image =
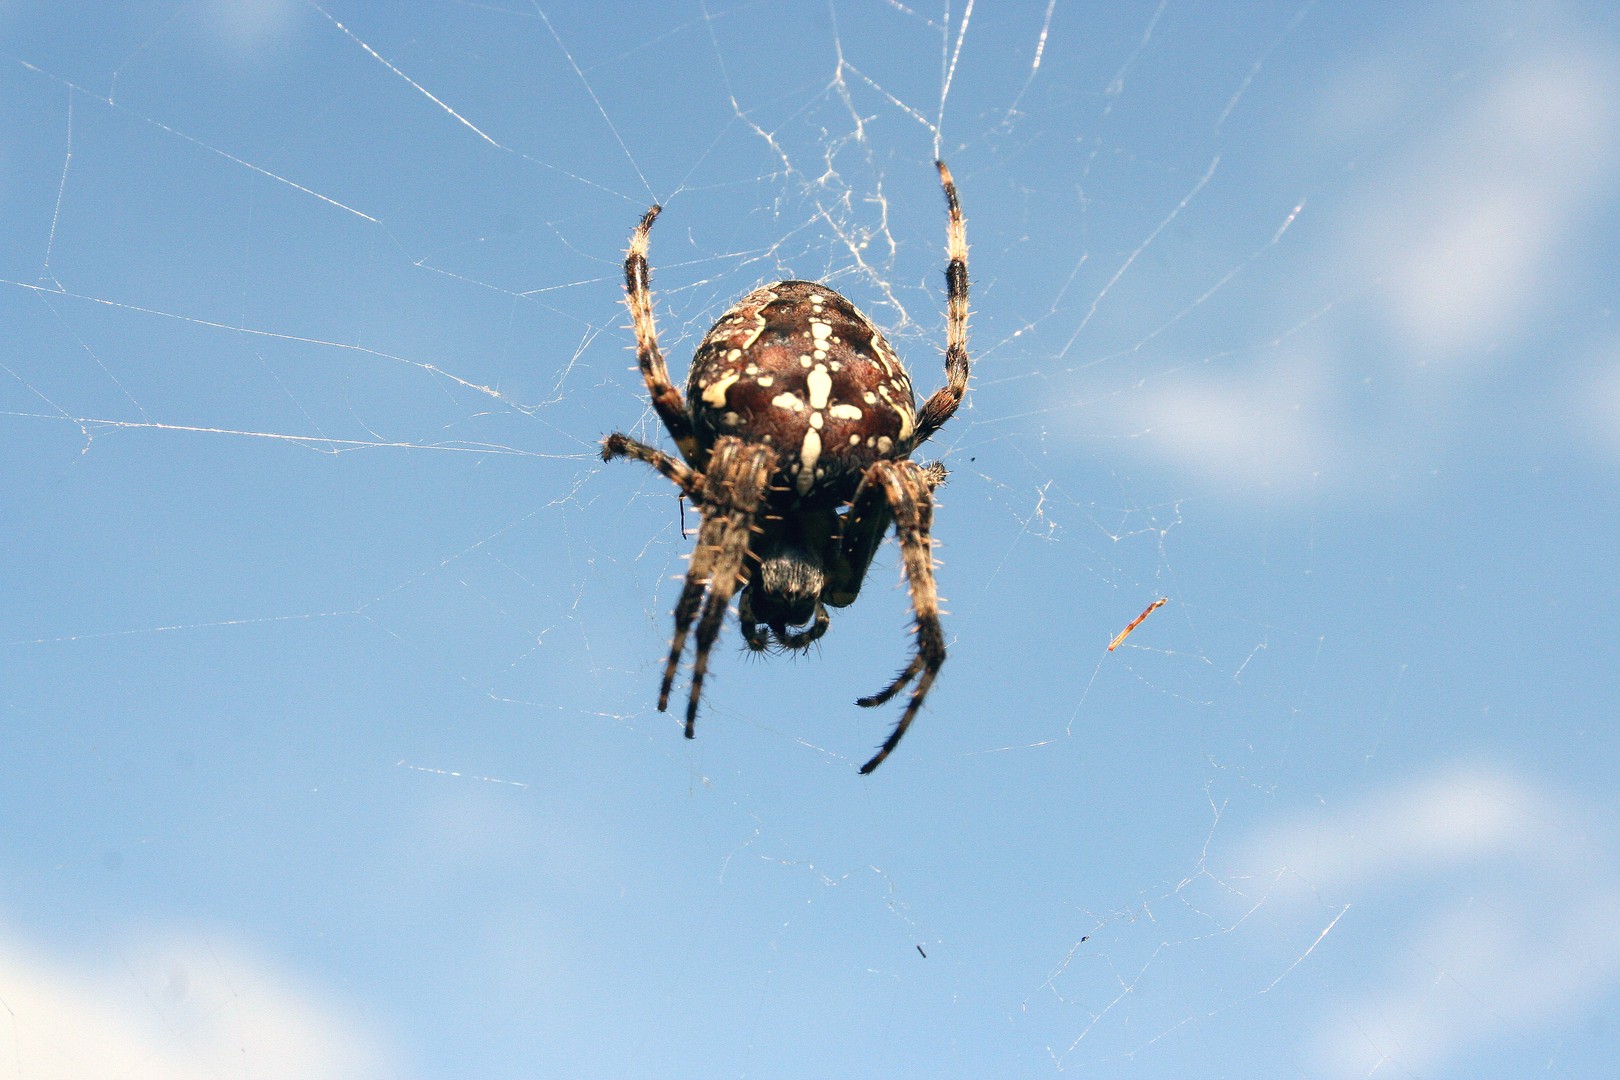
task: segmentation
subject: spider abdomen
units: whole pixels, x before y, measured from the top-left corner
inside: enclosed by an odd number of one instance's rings
[[[687,385],[687,400],[699,446],[706,450],[723,434],[773,448],[778,464],[770,484],[790,501],[818,505],[848,501],[868,467],[875,461],[908,456],[918,417],[908,373],[878,328],[846,299],[827,286],[803,281],[783,281],[757,289],[742,299],[711,328],[695,354]]]

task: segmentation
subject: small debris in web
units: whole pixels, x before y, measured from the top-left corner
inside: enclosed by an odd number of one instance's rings
[[[1161,597],[1148,606],[1145,610],[1123,629],[1108,645],[1108,651],[1114,651],[1149,615],[1167,602],[1168,597]]]

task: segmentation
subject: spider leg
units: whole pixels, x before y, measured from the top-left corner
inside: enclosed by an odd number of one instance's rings
[[[658,699],[658,710],[665,711],[687,632],[695,617],[703,591],[703,584],[707,569],[706,548],[704,544],[705,530],[700,529],[699,541],[692,557],[681,596],[675,611],[675,632]],[[604,461],[617,457],[626,457],[644,462],[672,481],[703,510],[704,477],[689,466],[665,453],[620,433],[612,433],[603,440],[601,455]]]
[[[706,676],[710,652],[720,630],[732,595],[736,587],[743,579],[741,569],[746,557],[747,533],[745,529],[730,531],[727,537],[728,548],[721,551],[709,582],[709,590],[695,634],[694,663],[685,723],[686,738],[693,738],[703,682]]]
[[[632,317],[632,326],[637,342],[637,360],[655,410],[687,461],[694,462],[698,450],[691,417],[680,394],[672,384],[657,339],[647,255],[650,229],[663,208],[655,204],[646,213],[632,234],[624,265],[626,301]]]
[[[944,161],[936,161],[947,203],[948,215],[947,245],[949,262],[946,269],[947,293],[947,341],[945,365],[947,385],[933,394],[924,404],[911,445],[919,445],[934,434],[955,412],[966,393],[970,371],[970,361],[967,349],[969,292],[965,224],[953,179]]]
[[[880,749],[859,771],[866,775],[880,765],[901,740],[926,697],[947,655],[939,616],[938,597],[934,581],[931,539],[932,489],[938,482],[938,473],[908,460],[881,460],[870,466],[861,486],[874,485],[888,503],[898,537],[915,617],[916,648],[910,661],[889,686],[874,695],[857,700],[863,708],[884,704],[915,680],[905,711]]]
[[[857,599],[870,566],[893,520],[889,504],[881,486],[872,486],[869,474],[859,486],[848,510],[841,518],[837,557],[825,596],[826,602],[835,607],[849,606]],[[930,492],[943,484],[949,474],[941,462],[929,462],[915,468]]]
[[[690,628],[696,618],[707,586],[717,545],[712,540],[722,527],[718,519],[711,519],[707,507],[701,507],[703,521],[684,581],[682,592],[674,611],[674,633],[661,682],[657,705],[659,712],[667,711],[669,699]],[[686,738],[694,737],[694,717],[687,721]]]
[[[683,493],[696,502],[700,501],[703,488],[703,477],[684,462],[674,458],[659,450],[620,433],[612,433],[603,440],[601,455],[604,462],[620,456],[644,462],[681,488]]]
[[[685,722],[685,737],[694,738],[696,717],[710,652],[722,625],[729,601],[744,574],[753,527],[773,458],[769,447],[746,444],[734,438],[722,438],[713,445],[701,505],[702,524],[675,615],[675,630],[659,694],[659,711],[665,711],[688,634],[696,621],[693,675]]]

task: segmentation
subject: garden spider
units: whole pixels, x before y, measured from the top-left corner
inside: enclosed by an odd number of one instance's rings
[[[857,701],[864,708],[884,704],[915,680],[905,711],[880,749],[859,771],[867,775],[886,759],[914,720],[946,657],[933,572],[930,531],[933,491],[947,476],[941,463],[917,464],[909,456],[950,418],[964,398],[969,379],[967,250],[963,215],[949,169],[936,161],[948,211],[946,385],[929,397],[918,414],[908,373],[878,328],[839,293],[822,284],[792,280],[767,285],[743,297],[704,337],[691,363],[684,400],[671,383],[656,337],[646,255],[650,230],[662,207],[650,207],[633,233],[624,266],[638,360],[654,409],[680,450],[680,459],[617,432],[603,439],[602,458],[627,457],[644,462],[675,483],[701,513],[701,526],[674,615],[675,626],[657,704],[665,711],[689,633],[696,625],[694,661],[684,732],[691,739],[710,653],[737,585],[742,632],[751,650],[805,650],[829,628],[828,608],[852,604],[890,524],[895,527],[915,616],[916,647],[908,664],[885,689]]]

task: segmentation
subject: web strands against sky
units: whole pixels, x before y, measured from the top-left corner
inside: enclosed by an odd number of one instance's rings
[[[1566,759],[1606,760],[1573,672],[1533,748],[1506,719],[1522,702],[1493,643],[1544,610],[1488,574],[1461,588],[1455,566],[1500,564],[1504,551],[1460,551],[1404,500],[1448,495],[1425,479],[1491,447],[1465,440],[1500,384],[1529,400],[1520,352],[1553,294],[1580,295],[1581,224],[1611,209],[1614,64],[1589,34],[1512,14],[1440,37],[1383,32],[1315,4],[1282,4],[1215,25],[1165,3],[1106,13],[1043,1],[1008,9],[870,4],[689,9],[657,18],[487,7],[385,15],[336,5],[200,6],[64,34],[44,11],[7,14],[6,347],[0,421],[24,460],[4,495],[19,542],[7,581],[11,817],[45,823],[9,842],[0,977],[18,1076],[144,1074],[390,1075],[565,1062],[607,1075],[670,1059],[735,1071],[1069,1071],[1141,1076],[1251,1059],[1258,1045],[1308,1075],[1465,1075],[1484,1058],[1581,1076],[1620,962],[1604,945],[1620,892],[1598,781]],[[709,322],[753,285],[785,275],[829,281],[885,325],[925,393],[942,380],[944,213],[930,162],[956,168],[972,243],[974,385],[932,452],[953,470],[935,520],[952,655],[929,709],[875,784],[853,774],[893,717],[853,707],[904,660],[907,612],[892,551],[813,654],[753,663],[727,627],[695,744],[651,707],[689,538],[672,492],[657,476],[598,464],[595,439],[622,427],[659,442],[619,300],[621,246],[649,203],[666,205],[651,247],[661,335],[677,378]],[[1570,436],[1606,448],[1599,363],[1538,376],[1571,403]],[[1574,316],[1572,355],[1603,355],[1600,329]],[[1110,653],[1108,642],[1160,596],[1168,599]]]

